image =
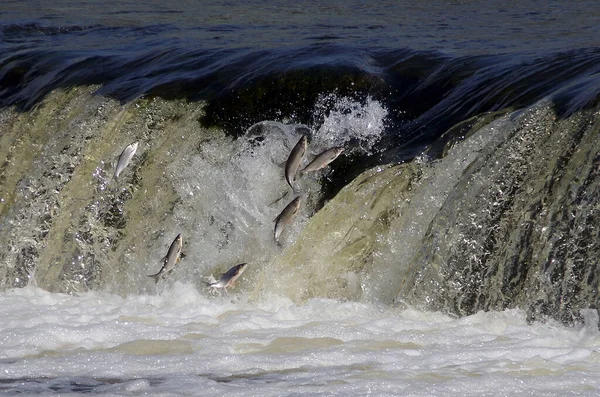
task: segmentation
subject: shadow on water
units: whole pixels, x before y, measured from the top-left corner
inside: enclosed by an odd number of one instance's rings
[[[51,377],[0,379],[0,393],[13,394],[36,395],[52,393],[69,394],[75,393],[82,394],[130,393],[157,392],[159,388],[167,382],[168,378],[157,377],[124,379],[118,378],[99,378],[74,376],[51,378]],[[294,368],[271,371],[260,370],[231,374],[197,374],[199,378],[222,384],[230,384],[240,386],[246,386],[254,384],[262,385],[272,383],[284,383],[294,379],[302,379],[306,385],[317,382],[315,378],[318,374],[318,368],[307,366]],[[356,364],[329,367],[330,371],[334,371],[341,376],[350,372],[360,372],[372,369],[370,365]]]
[[[0,392],[10,394],[37,395],[51,393],[60,393],[69,394],[74,393],[85,394],[92,393],[96,394],[123,389],[127,390],[143,388],[151,388],[161,383],[160,379],[127,379],[105,378],[72,377],[68,378],[43,378],[0,379]]]

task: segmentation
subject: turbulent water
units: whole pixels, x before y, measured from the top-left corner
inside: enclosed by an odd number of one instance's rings
[[[0,7],[0,299],[4,321],[0,325],[0,391],[10,394],[52,393],[254,395],[598,395],[600,275],[600,99],[600,9],[595,2],[545,3],[530,1],[492,7],[486,2],[428,2],[426,6],[389,2],[366,6],[360,2],[297,4],[276,1],[229,4],[194,2],[121,2],[113,7],[74,0],[52,2],[4,2]],[[285,160],[302,135],[309,137],[306,164],[325,149],[343,146],[344,152],[325,169],[300,176],[293,191],[284,179]],[[172,241],[182,233],[182,261],[158,284],[149,275],[157,273]],[[233,290],[216,292],[204,284],[241,262],[249,263]],[[301,197],[299,211],[275,243],[273,226],[279,214],[297,195]],[[139,149],[117,179],[113,177],[119,154],[134,141]]]
[[[2,296],[1,392],[14,395],[89,393],[108,395],[203,395],[207,396],[306,395],[405,395],[409,396],[462,395],[495,396],[502,395],[595,396],[600,386],[600,355],[596,313],[587,313],[589,325],[576,329],[567,329],[556,323],[527,325],[523,311],[516,310],[482,313],[459,319],[440,314],[398,309],[366,303],[313,299],[300,306],[276,295],[260,303],[250,302],[243,298],[206,297],[191,285],[177,284],[157,295],[132,294],[125,298],[105,293],[92,292],[72,295],[55,294],[31,287],[5,292]]]

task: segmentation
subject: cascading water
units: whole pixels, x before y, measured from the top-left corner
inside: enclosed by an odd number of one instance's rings
[[[593,141],[598,132],[598,113],[594,111],[559,120],[549,102],[543,101],[528,109],[503,115],[485,116],[453,130],[440,139],[449,142],[439,159],[431,159],[425,154],[410,163],[376,168],[365,173],[348,185],[312,219],[291,248],[274,260],[264,278],[272,279],[272,273],[285,275],[276,288],[297,300],[320,296],[403,303],[418,307],[466,315],[485,310],[519,307],[527,310],[530,319],[556,317],[567,323],[581,320],[580,310],[598,306],[598,234],[596,226],[598,152]]]
[[[65,112],[70,122],[53,126],[56,130],[51,134],[42,128],[48,149],[30,160],[29,177],[21,179],[14,205],[5,204],[9,227],[4,227],[0,236],[11,247],[3,259],[8,270],[4,277],[5,286],[27,284],[29,276],[39,286],[56,291],[76,291],[91,288],[107,288],[118,293],[149,290],[154,282],[144,275],[156,273],[160,267],[159,260],[174,237],[181,232],[184,240],[184,258],[170,278],[200,281],[212,273],[222,272],[237,262],[250,262],[247,278],[252,279],[252,272],[268,265],[282,251],[273,242],[273,219],[294,196],[283,177],[283,165],[291,148],[302,133],[310,136],[309,159],[331,147],[352,144],[344,154],[367,153],[383,131],[386,112],[377,101],[369,100],[363,105],[341,97],[322,126],[314,131],[305,126],[266,121],[251,127],[246,135],[234,140],[217,129],[205,130],[195,122],[203,110],[200,104],[167,102],[160,100],[140,100],[123,107],[109,100],[76,91],[62,94],[69,106],[63,111],[54,96],[37,109],[43,115]],[[328,170],[305,175],[298,183],[304,203],[299,215],[283,236],[284,247],[291,245],[318,205],[321,195],[321,179]],[[113,167],[122,148],[133,141],[139,141],[139,148],[130,166],[117,180],[111,181]],[[56,181],[52,186],[46,178],[47,168],[55,170]],[[29,149],[15,146],[10,153],[17,157]],[[66,145],[65,141],[75,135],[82,138]],[[14,172],[11,167],[5,166],[4,173]],[[32,219],[20,222],[28,214]]]
[[[300,213],[283,235],[283,249],[273,242],[273,220],[294,195],[284,180],[282,165],[301,133],[310,135],[309,157],[330,147],[346,145],[346,157],[356,152],[369,153],[384,129],[386,110],[373,99],[361,104],[341,97],[318,128],[264,121],[253,126],[237,140],[216,129],[203,129],[195,122],[202,113],[202,104],[142,99],[124,106],[80,89],[56,93],[34,111],[21,117],[9,110],[3,111],[7,160],[2,167],[4,220],[0,240],[10,249],[3,251],[3,286],[22,286],[31,281],[54,292],[106,288],[117,293],[152,292],[153,282],[145,275],[156,273],[168,245],[179,232],[184,236],[184,259],[170,278],[174,280],[195,280],[200,289],[206,277],[219,274],[238,262],[251,263],[242,283],[254,298],[273,289],[298,301],[313,297],[389,302],[395,301],[465,315],[480,309],[526,307],[531,317],[558,315],[565,323],[578,319],[578,309],[597,306],[595,203],[596,188],[593,137],[598,132],[595,112],[558,121],[548,103],[542,102],[525,111],[485,118],[450,132],[439,140],[449,142],[436,159],[425,154],[409,164],[373,168],[356,179],[319,211],[324,172],[303,176],[298,184],[303,201]],[[119,180],[109,182],[116,158],[124,146],[136,140],[141,143],[133,162]]]
[[[599,307],[599,298],[600,244],[598,202],[600,191],[598,180],[600,149],[596,141],[600,128],[600,114],[597,110],[581,112],[564,119],[558,118],[550,102],[543,101],[528,109],[514,113],[478,132],[468,140],[489,140],[473,160],[456,177],[453,188],[428,228],[418,252],[411,260],[405,281],[401,287],[400,296],[410,296],[412,302],[425,302],[425,308],[445,310],[463,315],[477,311],[519,307],[527,309],[531,319],[552,316],[566,323],[580,320],[580,309]],[[462,145],[457,145],[436,167],[467,158]]]

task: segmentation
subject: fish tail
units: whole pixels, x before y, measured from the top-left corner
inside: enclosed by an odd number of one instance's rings
[[[295,189],[293,184],[290,180],[286,178],[286,180],[289,186],[293,189]]]
[[[111,184],[110,183],[114,180],[114,181],[118,181],[118,175],[115,174],[117,173],[113,173],[109,179],[107,183],[107,186]]]
[[[149,277],[154,278],[155,284],[156,282],[157,284],[160,279],[160,273],[156,273],[158,274],[150,275],[146,275]]]

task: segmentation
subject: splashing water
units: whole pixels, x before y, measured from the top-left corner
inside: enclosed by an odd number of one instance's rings
[[[322,126],[313,132],[305,125],[265,121],[251,127],[245,135],[237,139],[232,139],[217,131],[200,143],[190,154],[176,158],[167,168],[180,199],[176,204],[173,212],[172,223],[177,230],[182,229],[187,237],[186,256],[188,263],[180,273],[180,277],[204,278],[223,272],[236,263],[250,262],[249,269],[267,265],[282,250],[274,244],[273,235],[274,220],[281,211],[294,197],[284,179],[283,166],[291,149],[303,133],[311,136],[309,151],[317,153],[333,146],[346,145],[353,140],[361,142],[361,150],[370,150],[383,132],[383,119],[387,113],[378,102],[370,100],[363,106],[346,98],[337,99],[335,108]],[[300,213],[284,233],[283,240],[284,247],[292,242],[313,213],[321,194],[321,181],[318,175],[309,175],[299,179],[299,188],[303,203]]]
[[[336,146],[345,146],[350,153],[356,151],[372,155],[372,148],[384,133],[385,123],[388,112],[381,103],[368,97],[364,104],[346,97],[338,98],[332,94],[321,97],[316,107],[316,114],[322,114],[324,121],[315,132],[311,140],[311,144],[315,153]],[[334,104],[328,106],[329,102]]]

